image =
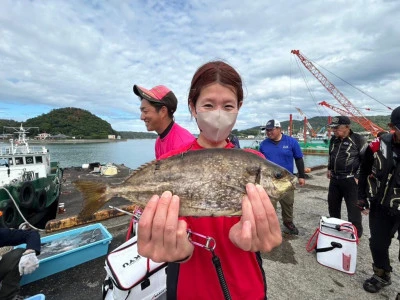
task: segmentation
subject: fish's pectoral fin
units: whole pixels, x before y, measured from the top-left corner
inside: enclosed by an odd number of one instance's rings
[[[222,186],[224,186],[228,189],[232,189],[236,190],[241,193],[246,194],[246,189],[245,185],[241,186],[232,185],[228,184],[221,183]]]
[[[256,174],[255,182],[256,184],[260,184],[261,180],[261,167],[259,167]]]
[[[255,177],[254,183],[256,184],[260,184],[261,180],[261,175],[262,171],[261,166],[249,166],[251,167],[247,167],[246,170],[248,174]]]

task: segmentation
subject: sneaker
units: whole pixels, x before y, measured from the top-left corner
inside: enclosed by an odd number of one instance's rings
[[[299,232],[297,228],[292,221],[287,221],[283,222],[284,227],[283,231],[288,234],[297,235],[299,234]]]
[[[391,280],[389,276],[385,276],[381,277],[375,274],[372,277],[366,280],[365,281],[363,285],[364,290],[371,293],[375,293],[381,290],[382,288],[391,284]]]

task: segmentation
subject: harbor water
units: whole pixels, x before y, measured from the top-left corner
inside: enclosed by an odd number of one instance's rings
[[[154,147],[155,139],[131,139],[133,140],[105,143],[71,144],[46,144],[45,146],[49,149],[52,161],[58,161],[63,168],[68,167],[78,167],[85,164],[98,162],[102,164],[110,163],[119,164],[123,164],[128,167],[134,169],[149,161],[155,160]],[[325,155],[304,155],[305,167],[313,167],[327,164],[328,157]],[[250,147],[255,144],[255,140],[240,140],[240,144],[242,148],[246,147]]]

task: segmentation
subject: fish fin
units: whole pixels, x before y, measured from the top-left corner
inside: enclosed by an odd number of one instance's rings
[[[236,190],[244,195],[245,193],[246,195],[246,189],[245,185],[241,186],[237,186],[228,184],[221,183],[221,185],[226,187],[227,189],[231,189]]]
[[[261,167],[260,167],[257,169],[255,181],[256,184],[260,184],[261,180]]]
[[[234,212],[230,214],[228,215],[230,216],[241,216],[242,215],[242,211],[236,211]]]
[[[254,183],[256,184],[260,184],[261,180],[261,176],[262,170],[261,166],[250,166],[246,168],[247,173],[250,175],[255,177],[255,179]]]
[[[80,218],[84,218],[89,216],[101,208],[108,199],[106,197],[107,185],[103,183],[83,180],[79,180],[74,182],[74,184],[78,190],[82,193],[83,199],[83,208],[79,215]]]
[[[148,162],[144,164],[143,164],[134,170],[132,172],[130,176],[124,181],[128,181],[130,177],[131,177],[137,173],[138,173],[143,169],[150,165],[155,165],[155,168],[158,169],[159,167],[160,161],[158,160],[153,160],[149,162]]]

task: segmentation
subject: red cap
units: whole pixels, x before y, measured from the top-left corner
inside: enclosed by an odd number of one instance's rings
[[[137,85],[133,85],[133,92],[142,99],[144,99],[150,102],[157,103],[167,107],[171,114],[175,112],[177,108],[177,99],[174,93],[169,89],[165,86],[162,85],[156,86],[149,90],[146,89]]]
[[[135,85],[133,86],[133,91],[136,95],[149,101],[154,101],[158,102],[163,101],[163,98],[170,92],[171,92],[167,87],[162,85],[156,86],[149,90],[145,88]]]

